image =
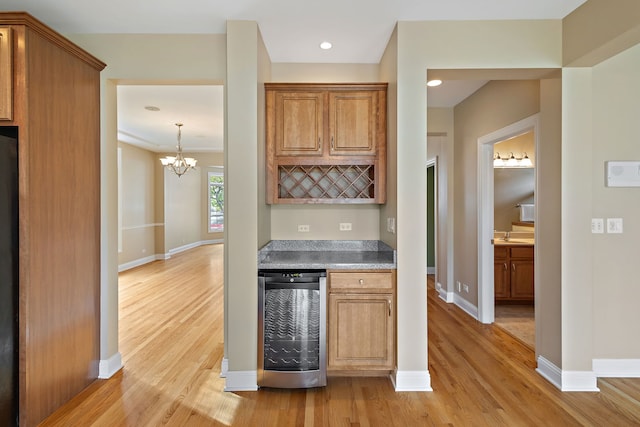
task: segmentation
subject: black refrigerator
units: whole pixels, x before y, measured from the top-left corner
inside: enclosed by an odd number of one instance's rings
[[[18,263],[18,170],[17,152],[18,142],[17,127],[0,127],[0,426],[17,426],[18,402]]]

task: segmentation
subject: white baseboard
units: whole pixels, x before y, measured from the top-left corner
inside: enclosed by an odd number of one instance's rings
[[[589,392],[595,392],[600,391],[597,385],[597,377],[593,371],[562,371],[562,391]]]
[[[453,303],[459,307],[468,314],[475,319],[478,320],[478,308],[457,294],[454,293],[453,298]]]
[[[549,381],[563,392],[595,392],[599,391],[597,384],[597,377],[594,371],[563,371],[552,363],[543,357],[539,355],[537,372]]]
[[[595,373],[596,377],[623,378],[640,378],[640,359],[593,359],[592,366],[593,370]]]
[[[424,391],[433,391],[430,384],[430,375],[428,371],[396,371],[395,375],[391,375],[391,380],[394,386],[395,392]]]
[[[427,267],[426,272],[427,270],[427,274],[431,274],[432,275],[436,274],[436,268],[434,267]]]
[[[158,258],[161,256],[159,255],[152,255],[147,257],[146,257],[122,264],[121,263],[118,267],[118,272],[126,271],[127,270],[146,264],[162,258]]]
[[[454,299],[454,293],[452,292],[447,292],[438,281],[435,285],[435,287],[441,299],[448,303],[453,303]]]
[[[228,370],[228,360],[227,358],[223,358],[221,362],[221,368],[220,377],[222,378],[226,378]]]
[[[230,392],[235,391],[254,391],[258,390],[257,381],[257,371],[228,371],[227,369],[225,386],[224,391]]]
[[[201,246],[202,243],[200,241],[196,242],[177,247],[169,250],[168,255],[172,255],[186,251],[197,247]]]
[[[98,378],[103,379],[108,379],[110,378],[123,367],[122,362],[121,354],[118,352],[106,360],[99,360],[99,371]]]
[[[213,240],[206,240],[197,242],[179,247],[178,248],[170,249],[168,253],[162,254],[157,254],[145,257],[125,263],[118,265],[118,272],[122,272],[154,261],[159,260],[165,260],[170,259],[172,255],[197,247],[205,245],[222,243],[225,241],[222,239],[215,239]]]
[[[559,368],[542,356],[538,356],[537,362],[537,366],[536,371],[542,376],[550,382],[559,389],[562,389],[562,372],[560,368]]]

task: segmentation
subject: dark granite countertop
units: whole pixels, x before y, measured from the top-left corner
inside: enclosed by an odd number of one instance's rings
[[[395,250],[381,241],[357,240],[342,241],[330,240],[279,240],[270,242],[261,249],[258,254],[258,269],[396,269],[396,264]]]

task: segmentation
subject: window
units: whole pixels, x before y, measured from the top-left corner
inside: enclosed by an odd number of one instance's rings
[[[222,232],[224,229],[224,178],[222,172],[208,172],[209,202],[209,232]]]

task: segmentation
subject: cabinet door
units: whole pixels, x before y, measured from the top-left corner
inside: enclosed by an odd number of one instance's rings
[[[495,299],[504,299],[510,297],[510,285],[509,283],[510,277],[508,264],[506,259],[502,260],[495,259],[494,264],[494,295]]]
[[[12,120],[12,82],[13,78],[12,65],[12,53],[11,28],[5,27],[0,28],[0,120]]]
[[[329,119],[330,155],[376,155],[378,102],[377,91],[359,91],[355,92],[329,92]]]
[[[534,296],[534,264],[533,260],[511,260],[511,297],[515,299],[529,299],[533,300]]]
[[[393,296],[389,294],[329,294],[329,325],[328,362],[329,368],[356,369],[392,369],[394,364],[393,347],[394,340],[393,327]]]
[[[275,134],[275,155],[280,156],[305,156],[322,155],[323,151],[324,127],[324,94],[320,92],[276,92],[274,104]]]

